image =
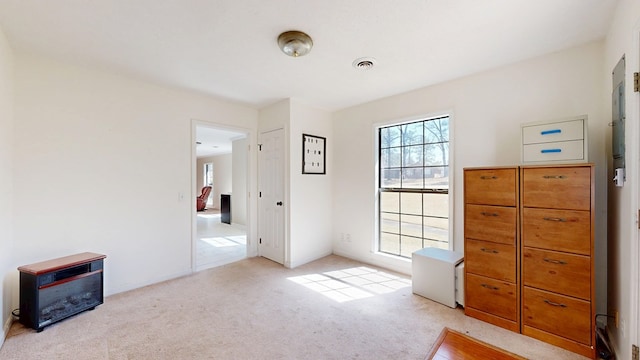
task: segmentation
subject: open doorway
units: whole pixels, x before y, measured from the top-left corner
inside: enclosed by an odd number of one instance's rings
[[[195,144],[193,177],[196,188],[196,207],[192,210],[195,214],[195,230],[193,238],[194,271],[198,271],[238,261],[247,257],[247,230],[248,226],[247,207],[248,133],[241,130],[218,126],[214,124],[199,123],[195,124]]]

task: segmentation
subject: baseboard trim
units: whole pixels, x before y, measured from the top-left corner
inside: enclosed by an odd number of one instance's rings
[[[13,315],[10,314],[7,320],[3,326],[2,333],[0,337],[0,349],[4,343],[5,340],[7,335],[8,335],[9,331],[14,320],[13,319]]]
[[[365,263],[406,275],[411,276],[411,264],[410,260],[399,259],[395,259],[391,256],[387,255],[380,255],[372,253],[367,256],[360,256],[347,251],[334,250],[333,254],[344,257]]]
[[[314,261],[330,255],[334,252],[331,251],[327,251],[318,255],[314,255],[295,262],[285,262],[285,267],[290,268],[292,269],[300,266]]]
[[[194,271],[190,269],[183,271],[179,272],[169,275],[155,278],[147,282],[127,284],[118,288],[105,290],[104,296],[105,298],[113,295],[138,289],[139,288],[145,287],[186,276],[193,275]]]

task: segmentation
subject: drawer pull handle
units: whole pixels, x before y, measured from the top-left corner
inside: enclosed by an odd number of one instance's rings
[[[545,135],[556,134],[561,133],[561,129],[552,129],[554,130],[549,130],[541,131],[540,133],[541,135]]]
[[[566,219],[562,218],[546,217],[544,217],[543,220],[547,221],[562,222],[566,222]]]
[[[550,305],[558,307],[566,308],[568,306],[565,304],[553,302],[549,300],[545,299],[544,302]]]
[[[485,180],[492,180],[497,179],[497,176],[480,176],[480,179]]]
[[[495,254],[496,254],[500,253],[498,251],[493,249],[481,248],[480,250],[483,252]]]
[[[565,179],[566,177],[567,176],[559,175],[544,175],[543,178],[546,179]]]
[[[498,215],[497,213],[483,212],[481,212],[481,215],[486,216],[497,217]]]
[[[499,288],[497,287],[486,284],[481,284],[482,287],[492,290],[499,290]]]
[[[560,265],[565,265],[568,263],[565,261],[552,259],[546,258],[542,259],[546,262],[547,262]]]
[[[551,153],[559,153],[563,150],[556,148],[554,149],[542,149],[541,152],[542,154]]]

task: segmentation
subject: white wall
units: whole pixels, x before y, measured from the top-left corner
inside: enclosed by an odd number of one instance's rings
[[[255,131],[257,124],[257,110],[203,95],[154,85],[110,73],[64,64],[25,54],[18,54],[16,58],[14,192],[16,198],[14,230],[16,248],[11,267],[83,251],[105,253],[105,294],[109,295],[191,272],[192,216],[197,189],[192,181],[192,119],[203,119]]]
[[[15,287],[16,269],[12,263],[14,247],[13,218],[13,146],[14,142],[13,135],[14,118],[13,109],[13,79],[14,67],[13,52],[4,34],[0,28],[0,346],[2,346],[12,320],[11,311],[15,305],[12,300],[19,290]]]
[[[602,43],[592,43],[586,45],[441,84],[424,88],[343,110],[334,114],[333,127],[334,140],[333,151],[333,228],[334,252],[339,254],[407,273],[411,271],[410,262],[372,253],[372,245],[376,237],[375,210],[376,192],[374,134],[374,124],[395,120],[415,119],[425,116],[450,112],[454,137],[452,146],[454,155],[451,188],[454,197],[453,238],[453,250],[464,252],[463,227],[463,168],[477,166],[519,165],[520,161],[520,123],[547,120],[587,114],[589,118],[590,145],[589,152],[590,160],[596,164],[597,193],[606,192],[604,149],[605,132],[608,115],[602,107]],[[603,200],[597,198],[596,268],[606,265],[606,207]],[[599,273],[598,309],[604,310],[606,278]],[[351,234],[351,242],[339,241],[341,233]]]
[[[231,198],[231,217],[232,223],[246,225],[247,221],[247,192],[248,142],[247,138],[243,138],[232,141],[232,162],[233,166],[232,171],[232,191],[233,195]]]
[[[212,190],[210,195],[211,203],[211,208],[220,209],[220,194],[230,194],[232,191],[232,180],[233,176],[232,171],[233,166],[232,161],[232,154],[225,154],[208,157],[198,158],[197,161],[197,172],[196,170],[198,194],[200,194],[201,190],[204,185],[204,163],[213,163],[213,176],[214,178]]]
[[[290,143],[290,211],[291,267],[295,267],[322,257],[332,253],[332,195],[332,169],[331,152],[333,139],[331,113],[312,107],[295,100],[291,100],[291,116],[289,137]],[[302,174],[302,133],[324,137],[327,141],[327,159],[325,175],[316,175]]]
[[[638,207],[638,189],[639,185],[638,172],[639,135],[640,131],[638,124],[640,119],[638,93],[633,92],[633,73],[640,69],[640,2],[633,0],[620,0],[604,48],[605,57],[602,84],[604,91],[605,110],[610,122],[612,83],[611,72],[622,56],[626,55],[626,75],[625,79],[626,105],[626,182],[622,188],[611,186],[611,181],[606,181],[609,185],[609,202],[613,213],[609,214],[609,265],[608,269],[609,287],[608,291],[609,299],[608,310],[611,315],[618,310],[620,318],[620,327],[616,328],[613,322],[609,321],[610,336],[619,359],[631,359],[631,344],[639,345],[640,338],[638,334],[638,301],[638,233],[636,221],[636,214]],[[611,168],[611,149],[609,144],[606,150],[608,164]],[[613,170],[609,168],[608,177],[613,178]],[[611,137],[611,131],[607,131],[607,136]]]

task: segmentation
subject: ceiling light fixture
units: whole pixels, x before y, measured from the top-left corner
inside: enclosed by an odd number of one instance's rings
[[[359,58],[353,61],[352,66],[357,69],[362,70],[368,70],[374,67],[374,66],[376,62],[374,58],[368,57],[362,57],[364,58]]]
[[[310,36],[303,32],[297,31],[286,31],[278,36],[278,44],[281,50],[286,54],[293,57],[298,57],[303,56],[309,53],[313,45],[313,42]]]

